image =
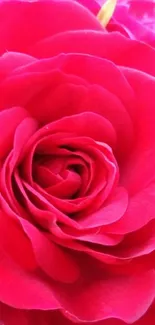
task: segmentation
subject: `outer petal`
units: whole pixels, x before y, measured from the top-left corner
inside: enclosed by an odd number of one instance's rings
[[[128,81],[132,87],[135,92],[135,101],[136,111],[135,122],[134,129],[135,127],[136,136],[133,150],[131,156],[129,156],[127,163],[123,167],[121,171],[122,183],[127,187],[131,194],[133,194],[138,191],[145,187],[148,187],[148,184],[155,179],[154,164],[155,166],[155,145],[154,141],[155,135],[155,109],[154,111],[155,103],[154,93],[155,91],[155,78],[149,76],[145,74],[131,69],[123,68],[124,73]]]
[[[48,60],[42,60],[42,61],[17,70],[13,73],[11,78],[7,78],[0,87],[0,91],[3,91],[3,96],[0,100],[0,108],[8,107],[17,103],[26,107],[30,114],[34,116],[43,123],[46,123],[61,118],[62,116],[70,115],[85,111],[92,111],[101,115],[111,122],[116,131],[119,145],[119,152],[126,150],[127,151],[132,141],[133,131],[130,115],[133,116],[133,91],[126,79],[117,67],[107,60],[103,60],[100,58],[88,55],[69,54],[65,55],[61,55]],[[117,84],[111,81],[117,78]],[[58,68],[59,72],[54,70]],[[108,77],[110,73],[111,78]],[[32,82],[34,86],[32,87]]]
[[[3,53],[7,51],[11,51],[28,52],[31,45],[34,45],[38,41],[59,32],[69,30],[88,29],[101,30],[102,28],[100,24],[91,12],[84,7],[73,1],[60,1],[34,1],[30,2],[26,1],[2,1],[0,4],[0,32],[1,36],[0,53]]]
[[[91,10],[96,16],[99,11],[100,9],[100,6],[98,2],[99,2],[98,0],[94,1],[96,0],[75,0],[78,2],[89,9],[90,10]]]
[[[155,7],[153,3],[153,1],[138,1],[130,0],[132,1],[127,1],[127,5],[119,5],[119,1],[114,14],[114,20],[124,28],[130,38],[140,40],[149,44],[152,46],[155,46],[155,33],[150,29],[153,25],[153,16],[152,19],[149,16],[150,13],[147,7],[147,4],[150,4],[152,7],[152,14]],[[107,26],[108,31],[110,29],[111,31],[112,23]],[[114,29],[117,30],[117,27]]]
[[[74,323],[70,320],[68,319],[59,312],[35,311],[31,311],[29,312],[24,310],[20,310],[14,309],[3,304],[1,304],[0,309],[0,320],[4,321],[4,325],[17,325],[17,319],[19,323],[19,324],[26,325],[35,325],[33,324],[42,325],[73,325]],[[154,305],[153,305],[144,316],[134,323],[134,325],[144,325],[148,324],[150,325],[154,324],[155,320],[155,318]],[[95,321],[94,325],[126,325],[128,324],[120,320],[113,318],[105,320],[102,321],[96,322]],[[89,325],[92,323],[88,322],[90,323],[84,323],[85,325]]]
[[[154,46],[155,44],[155,33],[154,12],[155,6],[154,1],[148,0],[142,1],[144,0],[125,0],[121,1],[119,0],[114,15],[114,20],[116,20],[127,32],[129,37],[133,38],[140,39]],[[108,27],[108,29],[111,24],[111,22]]]
[[[0,132],[1,130],[0,139],[0,157],[1,159],[5,157],[7,153],[11,150],[13,143],[14,136],[16,129],[21,122],[27,117],[29,116],[28,112],[24,109],[20,107],[14,107],[14,108],[2,111],[1,113],[0,111]],[[9,128],[8,126],[9,124]]]
[[[22,66],[27,65],[33,62],[37,61],[38,60],[28,55],[22,53],[12,52],[5,52],[0,58],[0,82],[4,80],[3,79],[8,75],[11,74],[13,70]]]
[[[65,315],[73,320],[77,321],[81,320],[86,322],[97,321],[109,318],[117,318],[123,320],[128,323],[133,323],[146,313],[146,312],[154,300],[155,292],[155,274],[153,270],[145,273],[132,276],[115,276],[108,274],[102,270],[103,277],[99,280],[99,276],[96,272],[96,280],[90,278],[88,281],[89,276],[87,272],[87,281],[82,282],[82,284],[78,283],[76,286],[66,290],[65,296],[62,287],[59,292],[57,291],[56,295],[66,311]],[[77,292],[74,296],[73,292]],[[93,273],[93,266],[92,268],[92,275]]]
[[[79,276],[79,270],[78,265],[74,262],[73,257],[65,252],[54,243],[51,242],[33,226],[29,223],[24,220],[21,219],[20,221],[27,235],[30,239],[36,258],[40,266],[47,274],[55,279],[55,280],[64,282],[69,283],[71,283],[77,280]]]
[[[23,268],[27,270],[32,271],[36,269],[37,267],[36,261],[34,255],[31,244],[29,240],[25,235],[19,223],[16,222],[12,217],[8,217],[8,215],[2,211],[0,209],[0,226],[1,232],[0,241],[0,245],[10,258],[12,259]],[[18,240],[14,240],[17,239],[18,237]],[[20,246],[19,244],[20,241]]]
[[[109,224],[106,228],[106,232],[107,231],[111,233],[122,234],[130,233],[131,232],[139,229],[146,225],[150,220],[154,219],[155,211],[155,204],[154,206],[155,198],[155,184],[153,181],[149,186],[140,191],[131,197],[128,207],[125,214],[123,215],[121,219],[110,225]]]
[[[64,53],[72,52],[75,53],[85,53],[97,56],[111,60],[118,65],[124,66],[131,67],[144,71],[151,74],[155,76],[155,50],[146,44],[126,38],[119,33],[110,33],[108,34],[101,32],[85,30],[85,31],[69,31],[65,33],[61,33],[49,38],[45,39],[32,47],[30,51],[31,54],[37,57],[50,57],[58,54],[63,52]],[[115,45],[115,51],[113,50]]]
[[[10,259],[1,251],[0,256],[1,257],[0,270],[1,277],[0,278],[0,301],[16,308],[25,309],[44,309],[42,310],[51,309],[56,309],[60,307],[60,306],[53,294],[52,289],[48,284],[39,277],[37,272],[29,272],[22,269]]]

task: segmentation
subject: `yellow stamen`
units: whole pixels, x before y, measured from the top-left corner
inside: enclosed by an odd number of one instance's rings
[[[117,2],[117,0],[107,0],[103,5],[100,10],[97,16],[97,17],[102,25],[105,27],[106,27],[110,20],[113,15]]]

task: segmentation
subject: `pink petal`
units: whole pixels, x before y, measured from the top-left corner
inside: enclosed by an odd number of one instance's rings
[[[26,118],[28,117],[28,113],[27,112],[24,108],[19,107],[16,107],[0,112],[0,128],[1,132],[0,141],[0,157],[1,159],[5,157],[9,152],[12,149],[15,132],[20,123]],[[9,124],[9,128],[8,126]]]
[[[16,74],[12,74],[10,77],[5,79],[3,83],[0,84],[0,91],[4,94],[0,99],[0,107],[4,109],[5,108],[9,108],[17,105],[14,103],[18,103],[18,106],[26,107],[32,116],[37,118],[42,123],[46,122],[47,123],[51,121],[51,114],[52,110],[48,106],[48,111],[40,109],[38,110],[36,103],[42,100],[49,94],[52,88],[52,93],[62,84],[71,83],[78,87],[79,87],[80,94],[82,90],[82,97],[83,95],[83,85],[86,85],[86,82],[80,78],[76,76],[70,76],[60,72],[60,71],[53,69],[53,71],[44,71],[40,73],[22,73],[21,74],[22,70]],[[49,99],[47,97],[47,102]],[[44,91],[45,93],[45,97],[44,96]]]
[[[106,231],[117,234],[124,234],[132,232],[141,228],[147,224],[150,220],[154,219],[155,211],[155,204],[154,206],[155,198],[155,183],[153,182],[145,188],[137,193],[132,197],[130,199],[129,203],[128,208],[125,213],[120,220],[117,221],[110,225],[106,226]]]
[[[29,240],[25,235],[22,228],[19,223],[12,217],[8,216],[5,212],[1,211],[0,212],[0,227],[1,231],[0,242],[1,246],[3,249],[10,257],[12,259],[18,264],[22,267],[26,268],[28,270],[33,271],[37,267],[31,244]],[[19,240],[14,240],[17,239]],[[23,254],[24,251],[24,256]]]
[[[52,325],[50,324],[57,325],[72,325],[72,324],[69,319],[65,318],[62,314],[61,311],[51,311],[29,310],[31,311],[25,310],[15,309],[1,303],[0,308],[0,319],[5,323],[0,325],[19,325],[17,324],[24,325]],[[101,324],[96,324],[99,325]]]
[[[22,269],[10,259],[1,252],[0,275],[1,273],[0,282],[0,301],[6,304],[15,308],[24,309],[41,309],[46,310],[51,309],[51,310],[59,308],[60,306],[53,294],[52,287],[47,284],[46,282],[41,279],[36,272],[29,272]]]
[[[90,215],[84,217],[79,220],[79,224],[84,228],[93,228],[110,224],[120,219],[124,214],[127,208],[128,204],[128,195],[125,189],[123,188],[117,188],[115,192],[109,198],[101,209]]]
[[[121,170],[121,183],[129,190],[132,195],[137,192],[143,188],[147,187],[150,182],[155,180],[154,179],[155,149],[155,145],[154,141],[155,135],[155,109],[154,111],[155,103],[155,99],[153,95],[155,91],[155,80],[150,76],[139,72],[134,70],[123,68],[124,73],[135,92],[135,96],[136,112],[134,124],[135,124],[136,140],[135,138],[133,149],[131,154]]]
[[[67,253],[57,246],[57,244],[50,242],[40,231],[24,219],[23,220],[21,219],[20,221],[28,237],[31,241],[34,252],[38,262],[40,266],[46,273],[57,281],[65,282],[67,283],[71,283],[77,280],[79,276],[79,270],[78,266],[74,261],[71,255],[67,254]]]
[[[148,28],[147,23],[148,15],[147,11],[144,11],[144,18],[146,15],[146,25],[145,22],[145,17],[143,22],[138,16],[138,11],[143,7],[145,2],[144,1],[136,8],[137,12],[136,13],[134,3],[136,4],[136,1],[129,1],[129,5],[128,6],[118,5],[116,8],[114,15],[114,19],[117,21],[118,25],[121,24],[127,32],[130,38],[139,40],[151,45],[155,44],[155,33]],[[153,23],[153,18],[152,21]]]
[[[100,9],[100,6],[98,2],[100,1],[96,0],[97,1],[93,0],[89,1],[91,0],[75,0],[78,2],[89,9],[90,10],[96,15],[97,15]]]
[[[33,62],[37,61],[38,60],[28,55],[22,53],[10,52],[5,52],[0,58],[0,81],[4,81],[2,80],[8,75],[12,73],[12,71],[19,67],[27,65]]]
[[[155,76],[155,50],[144,43],[129,39],[123,36],[119,33],[107,33],[86,30],[88,31],[70,31],[63,33],[58,34],[50,38],[45,39],[33,47],[31,52],[32,54],[42,58],[49,57],[56,55],[60,53],[83,53],[91,55],[98,56],[102,58],[106,58],[112,61],[117,65],[131,67],[151,74]],[[112,49],[115,43],[115,51]],[[100,46],[100,44],[104,44],[104,46]]]
[[[20,2],[6,1],[2,2],[0,8],[0,27],[1,37],[0,52],[3,53],[7,50],[7,51],[11,51],[28,52],[30,46],[35,44],[38,41],[61,31],[83,29],[88,28],[98,30],[103,30],[100,24],[91,12],[74,1],[65,1],[46,1],[28,2],[24,1]]]
[[[122,241],[120,245],[119,245],[113,249],[112,250],[107,248],[105,252],[113,255],[123,259],[133,258],[137,257],[142,256],[142,257],[151,253],[155,250],[155,225],[154,220],[153,220],[139,230],[131,233],[125,236],[123,241]],[[151,259],[151,254],[150,256],[150,261]]]
[[[64,291],[63,289],[56,293],[57,298],[63,306],[66,311],[65,315],[70,318],[71,315],[75,321],[84,321],[88,322],[97,321],[109,318],[117,318],[129,323],[133,323],[144,315],[154,300],[155,294],[155,274],[154,270],[150,270],[150,271],[136,275],[131,276],[115,275],[106,274],[102,271],[104,274],[101,279],[89,279],[85,280],[82,284],[78,283],[75,287],[69,288],[65,295],[63,295]]]

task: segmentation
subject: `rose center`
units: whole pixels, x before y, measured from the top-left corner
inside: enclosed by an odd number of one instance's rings
[[[81,194],[84,194],[84,192],[81,188],[84,181],[85,173],[88,172],[88,168],[84,162],[80,159],[73,156],[68,156],[64,157],[54,156],[56,157],[50,156],[35,156],[33,163],[33,177],[34,181],[38,184],[50,194],[59,198],[66,199],[72,199],[77,197]]]

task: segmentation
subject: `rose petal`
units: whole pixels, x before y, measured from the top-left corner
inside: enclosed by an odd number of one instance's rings
[[[112,195],[107,200],[102,208],[94,213],[83,218],[79,219],[79,223],[82,227],[83,228],[93,228],[110,224],[120,219],[124,214],[127,208],[128,204],[128,195],[125,189],[124,188],[120,188],[118,187]]]
[[[0,301],[6,304],[15,308],[24,309],[41,309],[46,310],[51,309],[51,310],[59,308],[60,306],[53,294],[52,287],[50,286],[38,276],[38,274],[34,272],[28,272],[23,270],[16,264],[1,252],[0,257],[1,262],[0,265],[0,275],[1,273],[0,282]]]
[[[24,1],[20,2],[16,1],[16,2],[5,1],[1,3],[0,10],[1,31],[0,29],[1,37],[0,52],[11,51],[28,52],[30,46],[35,44],[37,40],[38,41],[61,31],[83,29],[88,28],[98,30],[102,29],[98,21],[91,12],[82,6],[75,2],[65,0],[67,1],[44,1],[28,2]],[[27,16],[28,18],[28,24],[27,21]]]
[[[66,311],[65,315],[72,316],[74,321],[86,321],[88,322],[97,321],[109,318],[117,318],[123,320],[128,323],[133,323],[144,315],[154,300],[155,294],[155,274],[154,270],[150,270],[150,271],[136,275],[131,276],[115,275],[105,274],[102,279],[91,279],[91,274],[90,280],[85,281],[80,285],[79,283],[66,291],[65,294],[63,288],[56,292],[57,298],[63,306]],[[76,291],[76,295],[72,294]],[[73,299],[70,299],[71,295]]]
[[[71,31],[63,33],[58,34],[50,38],[45,39],[39,43],[35,45],[30,53],[40,58],[50,57],[56,55],[60,53],[85,53],[101,57],[113,61],[116,65],[131,67],[148,73],[155,76],[155,50],[144,43],[129,39],[123,36],[119,33],[108,33],[108,34],[100,32],[86,30],[84,31]],[[113,49],[113,44],[115,44],[115,52]],[[100,44],[104,44],[104,46],[100,46]]]
[[[5,157],[10,150],[11,150],[13,145],[13,141],[16,129],[23,120],[28,117],[28,113],[27,112],[24,108],[18,107],[14,107],[14,108],[2,111],[1,113],[0,111],[0,128],[1,132],[0,141],[0,157],[1,159]],[[9,128],[8,126],[9,124]]]
[[[72,324],[69,319],[65,318],[62,314],[61,311],[49,311],[29,310],[31,311],[25,310],[21,310],[9,307],[9,306],[2,304],[0,306],[0,321],[5,322],[0,325],[17,325],[17,321],[22,325],[35,325],[33,324],[42,325],[49,325],[53,324],[60,325],[72,325]],[[96,324],[99,325],[103,325],[101,324]]]
[[[124,73],[135,92],[136,108],[135,128],[136,132],[136,137],[135,144],[133,148],[131,156],[129,156],[127,161],[121,170],[121,181],[128,189],[132,195],[137,192],[143,188],[147,187],[150,182],[154,180],[155,149],[154,139],[155,135],[155,109],[154,111],[155,103],[155,99],[152,95],[155,91],[155,79],[150,76],[140,72],[130,69],[123,68]]]
[[[130,1],[128,6],[122,5],[116,7],[116,12],[115,10],[114,19],[119,23],[117,24],[121,24],[128,33],[130,38],[140,40],[146,43],[151,45],[155,44],[155,35],[151,30],[149,27],[149,23],[148,26],[144,23],[145,20],[141,23],[137,16],[138,12],[138,7],[143,8],[144,4],[148,1],[143,1],[142,5],[138,6],[137,5],[136,11],[133,15],[134,9],[134,2],[136,6],[136,1]],[[147,12],[145,10],[143,15],[147,16]]]
[[[0,58],[0,81],[3,81],[4,78],[11,73],[12,73],[13,70],[22,66],[24,66],[36,61],[38,60],[26,54],[13,52],[5,52]]]
[[[28,270],[33,270],[37,267],[36,263],[31,244],[28,239],[25,235],[19,223],[12,218],[14,217],[9,217],[5,212],[0,210],[0,230],[1,228],[0,244],[3,249],[10,257],[12,259],[22,267],[26,268]],[[15,238],[17,239],[19,240],[15,240]],[[24,251],[24,256],[23,254]]]
[[[89,9],[90,10],[91,10],[96,16],[99,11],[100,7],[100,6],[98,2],[98,0],[94,1],[96,0],[89,1],[91,0],[75,0],[78,2]]]
[[[124,239],[121,244],[116,247],[112,250],[111,250],[107,248],[105,252],[113,255],[123,259],[139,257],[139,256],[143,256],[147,255],[151,253],[155,250],[155,225],[154,220],[153,220],[149,222],[149,223],[139,230],[131,233],[125,236]],[[150,259],[151,261],[151,257],[150,255]]]
[[[56,88],[65,83],[72,83],[76,85],[76,86],[80,86],[80,93],[81,91],[81,86],[83,92],[83,88],[87,83],[83,80],[76,76],[70,76],[60,72],[60,71],[53,69],[53,71],[45,71],[41,73],[29,73],[13,74],[8,78],[5,79],[3,83],[0,84],[0,92],[4,93],[0,98],[0,108],[9,108],[17,105],[14,103],[18,103],[18,106],[24,107],[29,111],[31,116],[35,117],[42,123],[46,122],[46,123],[50,122],[50,115],[48,116],[50,112],[49,110],[44,112],[41,110],[39,113],[36,103],[36,95],[38,104],[40,100],[40,96],[44,98],[51,92],[50,91],[54,92]],[[31,108],[30,101],[35,98],[35,106],[34,108],[34,102]],[[44,91],[45,93],[45,97],[44,96]],[[51,111],[51,105],[50,108]]]
[[[23,148],[28,140],[36,130],[38,125],[37,126],[37,122],[34,119],[30,118],[25,118],[18,126],[15,132],[13,142],[13,149],[15,150],[12,150],[7,158],[4,163],[1,172],[1,182],[0,184],[2,193],[7,199],[9,203],[15,211],[18,211],[17,208],[19,208],[19,214],[20,212],[21,214],[21,210],[19,207],[19,202],[15,198],[13,191],[12,182],[12,174],[16,165],[19,163],[22,157]],[[23,211],[22,214],[23,216]]]
[[[36,72],[43,72],[55,69],[60,69],[64,72],[71,75],[79,76],[83,79],[87,81],[92,85],[97,84],[105,88],[113,94],[114,94],[121,99],[123,103],[129,105],[133,98],[133,93],[132,89],[128,83],[120,69],[112,62],[110,62],[109,58],[99,57],[83,51],[78,53],[56,53],[59,54],[53,57],[46,59],[44,58],[27,66],[16,70],[13,75]],[[108,78],[108,74],[112,75],[112,78],[117,79],[117,84],[112,82],[112,80]],[[123,92],[119,91],[122,87]],[[117,86],[119,82],[119,88]],[[131,107],[132,111],[134,109]]]
[[[105,227],[107,232],[118,234],[124,234],[129,233],[141,228],[154,218],[155,210],[155,204],[154,206],[155,198],[155,183],[153,182],[145,188],[130,198],[128,208],[122,218],[112,224]]]
[[[22,218],[20,221],[28,237],[31,241],[34,251],[35,255],[40,266],[46,273],[57,281],[59,281],[67,283],[71,283],[77,280],[79,276],[79,270],[78,266],[73,259],[72,256],[61,250],[56,244],[51,242],[40,232],[32,225]]]

